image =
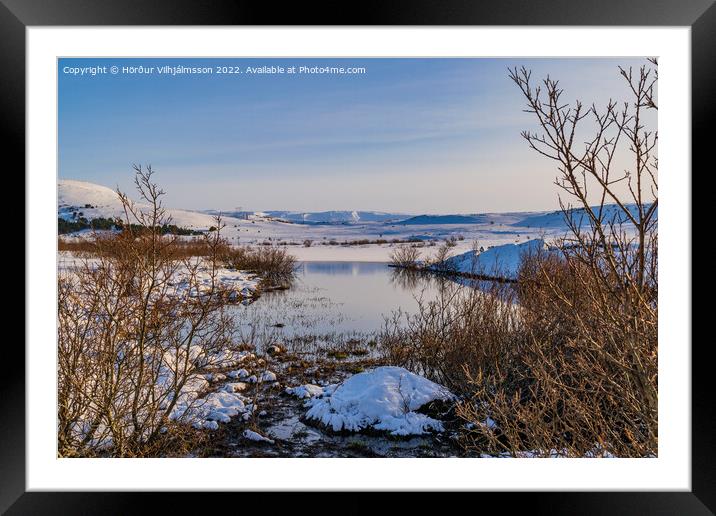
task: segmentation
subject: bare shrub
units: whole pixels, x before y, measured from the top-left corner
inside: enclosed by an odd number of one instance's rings
[[[396,266],[410,268],[417,267],[421,252],[418,248],[410,246],[398,246],[391,252],[390,257],[391,263]]]
[[[113,244],[117,241],[117,233],[96,233],[80,238],[58,238],[58,251],[63,252],[70,252],[79,255],[96,256],[100,254],[111,254],[120,247]],[[197,237],[182,238],[178,237],[173,239],[172,244],[168,249],[172,254],[172,259],[179,259],[191,257],[206,257],[210,256],[212,251],[211,246],[207,244],[207,239],[201,236]],[[220,245],[224,248],[228,248],[228,244],[222,240]]]
[[[486,375],[478,369],[471,381],[474,389],[473,400],[461,406],[460,415],[476,424],[472,444],[514,454],[529,448],[540,454],[558,453],[573,456],[590,455],[595,449],[619,456],[645,456],[658,454],[657,323],[657,162],[655,154],[658,133],[644,130],[644,110],[655,109],[656,70],[645,66],[636,73],[619,68],[634,97],[620,108],[611,101],[603,112],[593,106],[585,110],[579,102],[572,107],[561,100],[562,90],[549,77],[537,88],[532,87],[527,69],[512,70],[510,76],[527,99],[528,111],[534,113],[544,134],[522,133],[532,149],[558,162],[559,175],[556,184],[577,202],[578,210],[559,200],[570,233],[558,243],[559,254],[525,259],[520,274],[519,308],[525,336],[517,356],[520,363],[516,381],[506,382],[498,375]],[[575,138],[582,121],[589,116],[594,122],[592,135],[580,149]],[[632,154],[632,167],[624,173],[616,173],[615,157],[621,152]],[[487,416],[498,422],[499,433],[481,424]],[[588,193],[596,194],[597,205],[592,207]],[[619,195],[617,186],[626,185],[627,195]]]
[[[485,284],[485,290],[467,288],[450,281],[442,281],[436,299],[419,299],[417,314],[410,316],[398,313],[386,321],[378,339],[383,356],[390,363],[401,365],[427,377],[457,392],[469,392],[472,388],[466,370],[502,370],[510,356],[504,351],[514,346],[516,337],[519,333],[519,321],[512,305],[515,293],[510,287],[499,283]]]
[[[164,192],[152,181],[153,170],[136,167],[135,184],[140,195],[150,209],[141,209],[119,191],[125,212],[125,228],[122,232],[93,239],[98,252],[90,258],[85,258],[78,268],[61,272],[58,282],[58,450],[59,456],[90,456],[100,454],[119,456],[144,456],[162,453],[164,430],[171,428],[175,406],[192,399],[205,385],[197,373],[233,349],[233,321],[223,308],[222,287],[215,281],[221,240],[218,231],[204,237],[204,244],[209,253],[205,259],[176,258],[174,252],[177,242],[176,235],[162,235],[160,227],[169,221],[160,201]]]
[[[656,133],[644,130],[643,110],[655,109],[655,71],[645,66],[636,73],[621,69],[634,98],[619,111],[613,102],[602,112],[564,103],[556,81],[545,79],[541,89],[532,87],[527,69],[511,70],[511,79],[519,86],[545,134],[523,133],[532,148],[559,163],[557,185],[578,203],[576,209],[560,200],[569,232],[549,251],[540,250],[523,257],[516,290],[485,293],[442,292],[436,301],[420,304],[420,312],[405,325],[389,324],[379,339],[388,358],[429,376],[467,396],[457,407],[457,414],[471,425],[461,438],[465,447],[473,451],[524,456],[592,456],[607,453],[622,457],[655,456],[658,452],[658,380],[657,373],[658,273]],[[594,121],[593,136],[579,149],[577,127],[588,115]],[[633,157],[633,165],[625,174],[615,174],[614,157],[620,152]],[[618,194],[618,183],[625,184],[626,196]]]
[[[297,266],[296,258],[284,247],[274,246],[237,246],[227,247],[222,251],[221,260],[226,266],[240,270],[249,271],[261,276],[264,281],[271,285],[278,285],[290,283],[293,279]]]
[[[455,245],[450,245],[447,240],[444,244],[440,245],[429,261],[430,264],[434,270],[445,273],[453,272],[457,269],[455,265],[447,260],[452,256],[452,248]]]
[[[73,238],[71,239],[58,237],[58,243],[57,247],[59,252],[70,252],[78,254],[78,255],[86,253],[93,254],[98,251],[93,238]]]

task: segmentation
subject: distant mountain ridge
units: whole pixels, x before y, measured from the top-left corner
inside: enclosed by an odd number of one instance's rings
[[[299,223],[344,223],[367,222],[387,222],[400,220],[408,215],[405,214],[370,211],[358,211],[336,210],[317,212],[300,212],[272,210],[263,212],[274,218],[277,218]]]
[[[346,225],[368,223],[402,226],[490,225],[494,224],[503,226],[555,229],[566,228],[563,214],[560,210],[549,212],[519,212],[468,214],[448,214],[434,215],[428,214],[412,215],[399,213],[363,210],[356,211],[339,210],[308,212],[277,210],[255,212],[251,211],[226,211],[212,210],[196,211],[177,209],[168,209],[173,224],[189,228],[205,229],[214,225],[213,215],[220,213],[226,218],[232,219],[277,220],[295,224],[316,225]],[[123,216],[123,209],[115,191],[107,187],[83,181],[60,179],[58,183],[58,217],[70,221],[78,217],[83,217],[89,220],[96,218],[113,218]],[[605,205],[607,221],[616,218],[622,221],[626,217],[616,205]],[[583,208],[576,208],[571,211],[578,221],[581,217],[583,225],[588,222]],[[636,213],[636,205],[626,205],[631,213]]]
[[[514,226],[527,227],[550,228],[560,227],[565,225],[564,214],[561,210],[551,212],[534,214],[520,219],[512,224]],[[628,218],[624,212],[615,204],[605,205],[602,217],[605,222],[624,223],[628,222]],[[569,210],[574,221],[578,224],[585,225],[589,223],[589,218],[584,208],[574,208]],[[638,211],[636,204],[628,204],[624,207],[637,219]],[[597,207],[592,207],[595,213],[597,213]],[[658,206],[656,209],[656,215],[658,218]],[[649,204],[644,207],[648,210]]]
[[[422,225],[445,224],[483,224],[488,222],[488,217],[485,215],[461,215],[457,214],[449,215],[429,215],[419,215],[400,221],[399,224],[404,225]]]

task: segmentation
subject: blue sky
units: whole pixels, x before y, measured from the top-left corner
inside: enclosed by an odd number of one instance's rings
[[[580,99],[604,105],[609,97],[626,99],[626,86],[617,69],[617,64],[639,66],[639,59],[139,59],[70,59],[59,60],[58,81],[59,177],[86,181],[131,190],[132,163],[152,164],[167,195],[167,205],[192,209],[313,210],[347,209],[443,213],[551,209],[558,207],[554,164],[529,150],[519,131],[536,128],[532,116],[522,112],[524,102],[518,89],[507,77],[507,67],[524,64],[532,69],[535,79],[551,74],[565,89],[566,100]],[[220,75],[101,74],[80,76],[62,72],[67,67],[160,65],[187,66],[339,66],[366,67],[363,75],[296,74]]]

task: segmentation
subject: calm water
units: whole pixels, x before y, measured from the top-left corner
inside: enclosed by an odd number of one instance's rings
[[[315,336],[327,341],[364,338],[382,327],[385,317],[398,310],[409,314],[416,313],[419,299],[434,299],[439,291],[441,281],[431,277],[401,274],[384,263],[346,262],[305,262],[300,265],[294,285],[287,291],[267,292],[251,305],[237,307],[245,331],[253,331],[266,341],[289,337]]]

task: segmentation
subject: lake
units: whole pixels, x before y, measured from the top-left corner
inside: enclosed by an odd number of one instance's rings
[[[255,333],[254,341],[264,342],[315,337],[324,342],[338,342],[350,339],[365,339],[382,327],[386,318],[398,310],[410,314],[417,312],[419,299],[434,299],[439,292],[440,285],[446,280],[432,276],[409,274],[391,267],[384,263],[358,262],[302,262],[298,269],[295,282],[289,290],[264,293],[259,299],[250,305],[237,307],[243,331]]]

